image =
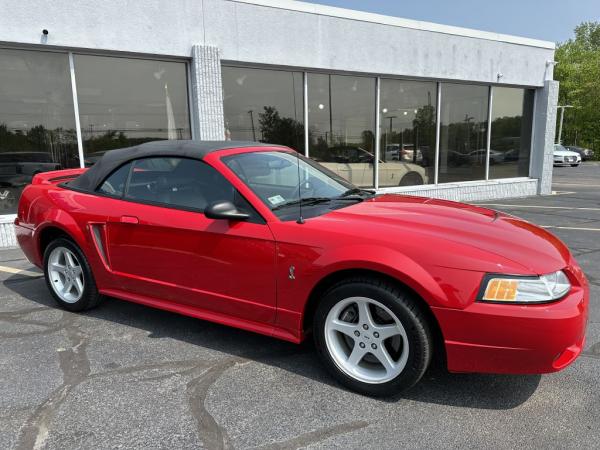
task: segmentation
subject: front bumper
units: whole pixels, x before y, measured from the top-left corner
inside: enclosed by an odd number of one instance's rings
[[[581,162],[581,157],[579,156],[566,156],[564,157],[559,157],[561,158],[556,157],[554,160],[554,165],[557,166],[569,166],[573,164],[580,164]]]
[[[445,342],[448,370],[454,372],[502,373],[513,374],[530,374],[554,372],[564,368],[574,361],[581,352],[585,341],[585,332],[588,316],[589,290],[586,286],[573,286],[571,292],[559,302],[537,305],[520,305],[488,304],[481,302],[475,302],[463,310],[444,308],[432,308],[442,330]]]

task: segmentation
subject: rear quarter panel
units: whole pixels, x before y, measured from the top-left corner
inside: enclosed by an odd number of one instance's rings
[[[17,237],[20,245],[32,263],[39,267],[43,266],[43,255],[40,248],[41,238],[46,230],[51,227],[60,230],[71,238],[82,250],[92,268],[97,284],[112,284],[112,278],[103,263],[93,242],[89,225],[95,222],[104,223],[108,215],[109,206],[108,199],[101,197],[69,190],[53,184],[35,184],[27,186],[23,193],[20,201],[16,225]]]

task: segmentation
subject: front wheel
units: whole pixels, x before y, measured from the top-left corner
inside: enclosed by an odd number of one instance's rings
[[[69,239],[59,238],[51,242],[44,251],[44,272],[47,285],[52,295],[60,306],[71,311],[81,311],[95,307],[101,301],[102,297],[98,291],[89,265],[81,249]]]
[[[361,393],[374,396],[394,395],[411,387],[418,382],[429,365],[432,354],[432,339],[429,325],[417,301],[410,293],[384,281],[368,278],[344,280],[328,290],[317,309],[314,322],[314,338],[319,355],[330,372],[344,385]]]

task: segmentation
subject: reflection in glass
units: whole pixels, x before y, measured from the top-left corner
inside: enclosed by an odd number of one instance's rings
[[[494,87],[493,94],[489,177],[491,179],[517,177],[525,177],[529,175],[529,165],[531,146],[534,91],[516,88]]]
[[[79,166],[74,115],[68,59],[67,54],[31,51],[0,49],[0,213],[15,213],[19,196],[24,186],[31,182],[33,175],[46,171]]]
[[[373,170],[375,139],[375,78],[318,74],[310,73],[308,77],[309,156],[357,186],[366,187],[373,187]]]
[[[303,76],[302,72],[234,67],[224,66],[222,70],[226,139],[250,141],[257,141],[288,146],[303,153],[304,148],[303,101]]]
[[[188,108],[186,66],[184,62],[174,62],[85,55],[75,55],[75,70],[81,127],[86,165],[94,164],[106,150],[131,146],[150,141],[170,139],[187,139],[191,138]]]
[[[474,85],[442,83],[441,98],[440,152],[439,167],[439,183],[453,182],[485,179],[485,174],[487,139],[487,120],[489,87]]]
[[[433,82],[423,82],[382,79],[380,89],[380,140],[379,187],[385,187],[427,184],[434,182],[434,171],[436,128],[436,108],[437,84]]]

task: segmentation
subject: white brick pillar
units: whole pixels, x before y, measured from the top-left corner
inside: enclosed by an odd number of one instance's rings
[[[217,47],[201,45],[192,45],[191,79],[191,106],[193,113],[193,121],[192,125],[195,140],[225,140],[225,135],[223,104],[223,97],[221,71],[220,52]]]
[[[551,194],[552,190],[553,154],[555,140],[557,107],[559,88],[559,82],[552,80],[546,80],[543,88],[537,90],[536,95],[534,125],[534,136],[532,150],[530,172],[530,177],[538,179],[538,194],[545,195]]]

